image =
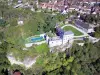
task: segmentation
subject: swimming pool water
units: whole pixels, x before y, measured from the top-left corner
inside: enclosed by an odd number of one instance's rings
[[[31,42],[35,42],[43,40],[43,37],[33,37],[32,39],[31,37]]]

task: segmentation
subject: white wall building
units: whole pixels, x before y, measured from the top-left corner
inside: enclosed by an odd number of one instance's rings
[[[83,22],[84,21],[78,20],[76,20],[75,23],[76,27],[80,28],[81,29],[87,33],[89,33],[94,32],[94,28],[88,24]]]
[[[49,38],[48,43],[49,47],[59,46],[63,44],[62,39],[61,39],[58,37],[52,37],[54,38]]]
[[[63,44],[69,43],[73,40],[74,36],[74,33],[72,31],[68,31],[64,33],[63,38]]]
[[[60,14],[67,14],[67,11],[66,10],[62,10],[64,11]]]
[[[25,23],[21,20],[19,20],[18,23],[18,25],[23,25]]]
[[[65,31],[62,39],[58,36],[56,37],[52,37],[52,38],[47,36],[46,39],[47,44],[48,42],[49,47],[59,46],[64,44],[68,43],[68,44],[73,41],[74,35],[75,34],[71,31],[67,31],[66,33]]]

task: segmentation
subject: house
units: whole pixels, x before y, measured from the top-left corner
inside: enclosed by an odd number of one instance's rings
[[[23,20],[18,20],[18,25],[23,25],[24,24]]]
[[[18,23],[17,21],[18,25],[23,25],[24,24],[23,17],[21,16],[19,16]]]
[[[43,2],[39,4],[39,7],[45,9],[46,8],[54,10],[58,10],[59,11],[64,10],[67,6],[67,0],[63,0],[59,1],[55,0],[56,1],[50,1],[47,3],[48,2]]]
[[[58,37],[53,37],[48,39],[48,43],[49,47],[59,46],[63,44],[62,41],[62,39],[61,38],[57,36]]]
[[[15,4],[14,8],[23,8],[24,5],[21,3],[16,5]]]
[[[13,75],[21,75],[21,72],[19,70],[15,70],[13,73]]]
[[[13,1],[14,0],[8,0],[8,5],[11,5]]]
[[[58,30],[57,35],[56,37],[52,37],[46,36],[46,42],[48,43],[49,47],[53,47],[63,45],[67,43],[68,44],[69,44],[73,41],[74,35],[75,34],[71,31],[62,32],[64,31],[62,29],[61,32],[59,28]],[[58,34],[59,34],[59,35],[58,36]]]
[[[75,22],[75,26],[81,29],[87,33],[89,33],[94,32],[94,28],[88,24],[84,22],[81,20],[76,20]]]
[[[31,6],[31,11],[35,12],[34,11],[36,10],[32,7]]]
[[[18,0],[19,5],[21,2],[22,4],[22,0]]]
[[[67,14],[67,12],[68,11],[64,10],[60,13],[63,14]]]

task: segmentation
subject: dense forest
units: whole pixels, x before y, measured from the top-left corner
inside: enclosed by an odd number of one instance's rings
[[[99,51],[100,47],[100,41],[98,42],[93,44],[91,43],[86,42],[84,45],[85,46],[80,46],[76,44],[73,44],[73,47],[70,49],[66,49],[66,51],[65,52],[55,53],[51,53],[49,52],[43,55],[42,54],[40,58],[38,58],[36,63],[32,68],[25,70],[24,67],[22,67],[18,65],[13,65],[11,66],[6,56],[8,48],[7,50],[7,48],[9,44],[10,43],[4,42],[1,44],[0,45],[0,75],[9,75],[7,74],[8,72],[8,68],[9,70],[9,71],[18,69],[19,70],[25,75],[67,75],[65,74],[70,75],[94,75],[98,73],[100,73],[100,49]]]

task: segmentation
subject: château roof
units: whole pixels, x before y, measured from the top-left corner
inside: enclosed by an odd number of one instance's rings
[[[75,34],[71,31],[68,31],[64,32],[64,36],[65,35]]]
[[[86,29],[90,28],[89,27],[89,24],[86,23],[80,20],[76,20],[75,22],[75,26],[76,25],[80,26]]]

